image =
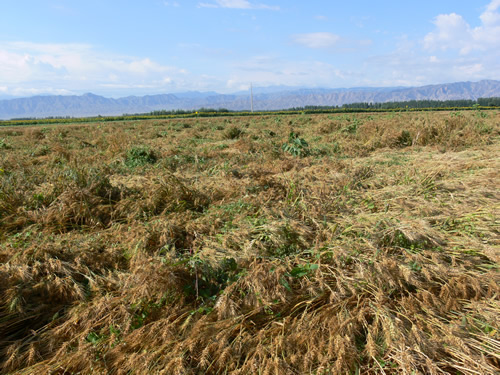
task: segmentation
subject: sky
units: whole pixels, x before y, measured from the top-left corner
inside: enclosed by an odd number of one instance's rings
[[[230,93],[248,89],[251,83],[254,87],[285,86],[317,88],[417,86],[463,81],[478,81],[484,79],[500,79],[500,0],[423,0],[417,1],[361,0],[337,1],[295,0],[192,0],[185,1],[141,0],[0,0],[0,97],[29,96],[44,94],[78,95],[89,92],[109,97],[197,91],[212,91]]]

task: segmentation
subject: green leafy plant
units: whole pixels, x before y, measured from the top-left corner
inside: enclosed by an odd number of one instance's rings
[[[5,138],[1,138],[3,139],[0,139],[0,149],[9,149],[12,147],[6,142]]]
[[[295,267],[290,271],[289,276],[296,278],[301,278],[307,276],[319,268],[318,264],[312,264],[308,263],[304,265],[300,265]]]
[[[345,117],[341,118],[349,123],[341,129],[341,132],[351,134],[355,134],[357,131],[360,124],[358,119],[357,117],[353,117],[351,118],[347,116],[343,116]]]
[[[100,333],[94,332],[90,332],[87,336],[85,340],[95,346],[97,345],[105,339],[105,336],[98,334]]]
[[[282,145],[282,150],[292,155],[300,157],[304,157],[310,154],[310,150],[309,145],[304,138],[302,138],[296,133],[292,131],[289,135],[288,141]]]
[[[130,149],[127,153],[125,159],[125,165],[132,168],[134,167],[141,166],[148,164],[154,164],[158,159],[158,158],[155,152],[147,147],[142,146],[138,146]]]

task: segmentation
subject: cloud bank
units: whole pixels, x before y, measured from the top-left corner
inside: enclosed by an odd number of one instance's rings
[[[175,67],[162,65],[148,58],[121,56],[105,53],[85,44],[44,44],[24,42],[0,43],[0,81],[3,87],[8,87],[4,91],[16,96],[43,93],[60,93],[65,94],[82,90],[89,90],[100,87],[109,88],[142,88],[163,89],[173,85],[174,77],[182,77],[187,75],[186,70]]]

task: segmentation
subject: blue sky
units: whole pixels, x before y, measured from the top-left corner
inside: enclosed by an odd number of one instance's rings
[[[279,85],[309,87],[409,86],[483,79],[500,79],[500,0],[453,1],[449,0],[393,1],[385,0],[373,1],[361,0],[339,1],[221,0],[166,1],[160,0],[2,0],[0,7],[0,96],[27,96],[39,94],[79,94],[90,92],[112,97],[189,91],[194,90],[227,93],[247,89],[250,83],[262,87]]]

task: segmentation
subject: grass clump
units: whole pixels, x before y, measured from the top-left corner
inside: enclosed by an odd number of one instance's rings
[[[224,136],[224,138],[227,139],[237,139],[241,137],[244,133],[244,131],[239,128],[235,126],[231,126],[225,131]]]
[[[409,131],[405,130],[404,129],[401,133],[401,135],[397,138],[397,142],[398,146],[403,147],[407,147],[412,145],[412,137]]]

